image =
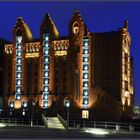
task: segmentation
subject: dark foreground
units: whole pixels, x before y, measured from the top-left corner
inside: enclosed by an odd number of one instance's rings
[[[110,130],[108,134],[94,134],[88,131],[84,130],[62,130],[52,129],[48,129],[44,127],[1,127],[0,130],[0,138],[39,138],[37,139],[44,138],[77,138],[140,138],[140,133],[130,132],[132,133],[125,132],[121,132],[111,131]],[[98,130],[93,130],[94,132]]]

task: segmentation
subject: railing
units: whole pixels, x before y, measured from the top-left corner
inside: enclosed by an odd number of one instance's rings
[[[67,121],[65,121],[58,113],[57,116],[60,121],[65,128],[67,128]]]
[[[87,128],[98,128],[109,129],[113,129],[117,131],[124,131],[122,130],[131,132],[135,131],[140,132],[140,123],[138,124],[134,123],[130,123],[116,122],[111,122],[95,121],[90,121],[80,120],[82,121],[78,120],[70,120],[69,123],[69,128],[74,128],[79,129],[83,128],[82,129],[89,127]]]
[[[47,119],[43,113],[42,116],[42,120],[45,126],[48,127],[48,123]]]
[[[31,125],[31,121],[32,121],[34,126],[43,126],[44,124],[43,125],[42,120],[35,119],[31,120],[32,119],[27,119],[13,118],[0,118],[0,124],[3,124],[7,126],[30,126]]]

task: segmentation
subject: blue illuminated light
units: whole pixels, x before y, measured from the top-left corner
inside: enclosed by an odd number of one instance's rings
[[[17,92],[20,93],[21,91],[21,89],[19,88],[17,88]]]
[[[19,56],[21,56],[21,51],[18,51],[17,54]]]
[[[21,74],[19,73],[17,73],[17,78],[21,78]]]
[[[21,80],[17,80],[17,85],[21,85]]]
[[[46,56],[49,52],[49,50],[46,49],[45,52]]]
[[[83,50],[84,54],[88,54],[88,49],[85,49]]]
[[[17,66],[17,70],[20,71],[21,71],[21,66]]]
[[[88,90],[83,90],[83,94],[84,96],[88,96]]]
[[[47,36],[45,36],[45,40],[48,41],[49,39],[49,37]]]
[[[20,43],[21,43],[22,39],[22,36],[18,36],[17,38],[17,42]]]
[[[83,75],[84,79],[88,79],[88,73],[84,73]]]
[[[48,72],[44,72],[45,77],[48,77],[49,73],[48,75]]]
[[[44,99],[46,99],[47,101],[48,97],[47,94],[44,94]]]
[[[43,80],[45,81],[45,85],[49,84],[48,83],[48,79]]]
[[[84,104],[87,105],[88,103],[88,99],[84,99]]]
[[[17,61],[20,65],[21,63],[21,58],[18,58]]]
[[[48,87],[44,87],[44,91],[47,92],[48,91]]]
[[[16,95],[16,99],[19,100],[21,99],[21,95],[17,94],[19,95]]]
[[[12,102],[14,101],[10,102],[10,107],[13,108],[14,108],[14,102]]]
[[[88,87],[88,82],[84,82],[83,85],[84,83],[84,87]]]
[[[46,63],[45,66],[45,70],[48,70],[49,67]]]
[[[88,62],[88,57],[83,57],[83,61],[86,62]]]
[[[86,70],[88,70],[88,65],[83,65],[83,69]]]
[[[23,102],[23,107],[26,108],[27,106],[27,102]]]

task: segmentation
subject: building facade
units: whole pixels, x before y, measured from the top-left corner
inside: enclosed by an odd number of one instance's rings
[[[40,39],[34,39],[28,26],[21,17],[19,17],[13,29],[13,42],[3,44],[3,52],[1,66],[3,70],[1,88],[1,95],[3,102],[4,110],[12,115],[16,113],[25,115],[29,113],[33,105],[37,106],[38,109],[45,112],[49,115],[60,114],[65,115],[66,110],[65,105],[66,101],[70,102],[70,117],[80,119],[103,120],[119,120],[123,117],[130,117],[131,119],[134,100],[133,75],[133,60],[130,55],[130,51],[131,39],[128,30],[128,22],[125,21],[124,26],[117,31],[101,33],[92,33],[88,31],[88,29],[79,12],[75,11],[69,24],[69,36],[60,36],[56,27],[50,16],[46,14],[40,27]]]

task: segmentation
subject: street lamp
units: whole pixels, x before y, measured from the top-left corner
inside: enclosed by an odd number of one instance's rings
[[[32,101],[32,106],[31,119],[31,128],[33,125],[33,107],[35,104],[36,103]]]
[[[64,100],[64,105],[67,109],[67,128],[69,128],[69,112],[70,104],[70,100]]]

